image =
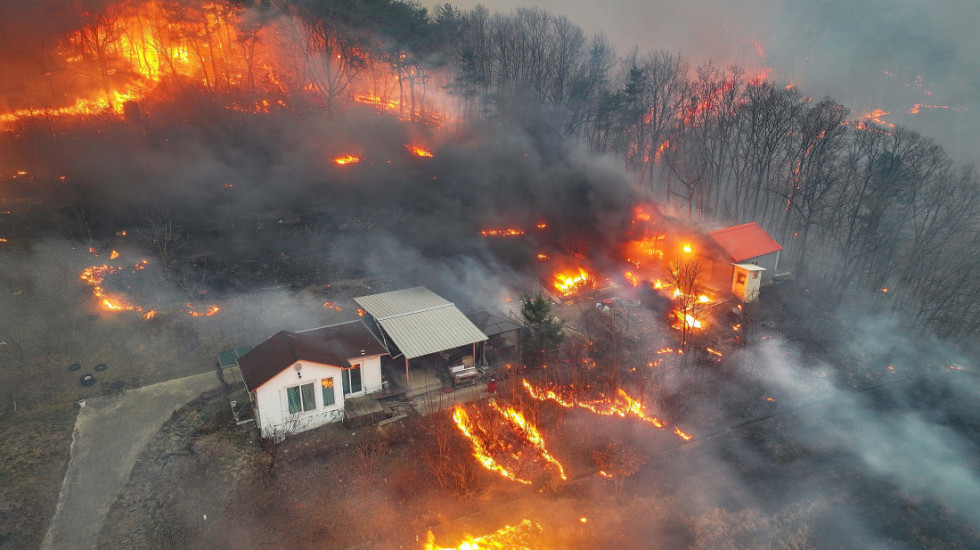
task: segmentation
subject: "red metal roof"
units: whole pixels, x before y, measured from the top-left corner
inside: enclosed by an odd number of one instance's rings
[[[733,262],[740,262],[775,252],[783,250],[782,246],[777,242],[760,226],[755,222],[748,223],[717,230],[709,233],[709,236],[729,254]]]

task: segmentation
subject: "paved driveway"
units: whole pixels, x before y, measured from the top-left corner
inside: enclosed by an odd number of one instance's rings
[[[70,460],[56,510],[42,545],[42,550],[88,550],[94,547],[97,535],[108,512],[129,477],[138,455],[174,411],[202,393],[219,385],[214,372],[208,372],[129,391],[125,395],[97,398],[88,402],[78,415],[74,431]]]

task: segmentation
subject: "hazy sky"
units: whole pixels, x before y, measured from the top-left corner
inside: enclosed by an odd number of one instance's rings
[[[709,59],[721,65],[738,63],[747,67],[773,66],[773,79],[795,83],[803,93],[819,98],[828,95],[851,108],[857,115],[877,107],[892,113],[884,120],[912,127],[938,141],[960,162],[980,162],[980,33],[976,28],[980,18],[980,0],[743,0],[736,2],[717,0],[618,0],[602,2],[591,0],[459,0],[450,3],[467,10],[481,3],[491,11],[509,13],[519,7],[536,6],[568,17],[588,32],[603,32],[621,53],[637,45],[641,52],[662,48],[681,54],[695,64]],[[916,104],[948,106],[944,108],[921,107],[918,113],[910,113]],[[766,58],[760,57],[755,43],[761,46]]]

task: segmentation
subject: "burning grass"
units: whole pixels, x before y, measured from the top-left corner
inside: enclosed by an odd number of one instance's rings
[[[423,550],[531,550],[538,546],[530,546],[532,537],[541,533],[542,529],[540,525],[528,519],[524,519],[518,524],[504,526],[492,534],[476,537],[466,535],[460,543],[452,547],[443,547],[435,545],[435,538],[431,530],[427,534],[427,540]]]
[[[523,378],[522,385],[531,397],[540,401],[552,401],[565,408],[581,408],[601,416],[617,416],[622,418],[633,417],[661,429],[667,428],[667,423],[661,419],[648,413],[646,406],[632,397],[621,388],[617,388],[615,397],[600,396],[596,397],[584,396],[575,391],[571,386],[554,386],[547,388],[536,387]],[[673,433],[685,441],[690,441],[691,436],[675,426]]]
[[[560,480],[567,480],[564,468],[548,451],[544,440],[537,427],[526,419],[523,413],[511,407],[502,407],[495,401],[491,401],[485,411],[474,410],[474,415],[470,415],[463,406],[458,405],[454,408],[453,419],[460,432],[470,441],[474,458],[487,469],[513,481],[527,485],[532,483],[525,473],[535,461],[555,469]]]

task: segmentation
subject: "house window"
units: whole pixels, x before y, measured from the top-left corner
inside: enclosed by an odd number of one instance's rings
[[[752,278],[754,279],[758,279],[759,277],[759,273],[758,271],[754,271],[752,274]]]
[[[745,274],[741,272],[737,274],[737,277],[736,284],[740,285],[744,285],[746,282],[746,278]]]
[[[321,380],[323,404],[325,406],[335,405],[334,378],[325,378]]]
[[[343,373],[342,378],[344,395],[355,393],[362,391],[362,386],[360,364],[353,364],[350,369],[343,369]]]
[[[316,409],[314,385],[311,381],[311,383],[291,387],[286,389],[289,414],[295,414],[312,410]]]

